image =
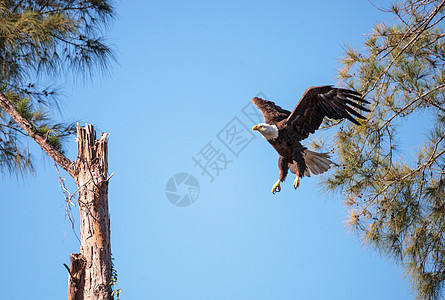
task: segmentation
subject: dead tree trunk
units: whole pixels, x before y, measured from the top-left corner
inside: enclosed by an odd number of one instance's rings
[[[85,266],[86,263],[85,260],[81,254],[75,254],[71,254],[71,258],[70,269],[64,264],[67,269],[69,273],[68,294],[68,300],[79,300],[83,299],[83,295],[82,291],[84,290]]]
[[[81,245],[80,254],[72,254],[69,271],[68,300],[108,300],[113,299],[111,285],[112,267],[110,237],[110,223],[108,207],[108,181],[110,177],[107,177],[108,167],[107,140],[107,134],[102,133],[100,138],[96,141],[96,134],[93,126],[88,124],[83,128],[77,125],[77,133],[78,155],[76,161],[72,162],[56,149],[46,142],[46,137],[39,135],[33,124],[28,120],[22,117],[13,104],[12,104],[0,90],[0,106],[26,131],[28,135],[36,141],[43,150],[50,156],[66,171],[74,178],[78,187],[81,230]]]
[[[95,131],[93,125],[86,125],[85,128],[77,126],[77,134],[78,154],[74,169],[74,178],[78,187],[79,193],[78,201],[80,212],[81,257],[85,262],[81,278],[85,279],[75,288],[70,287],[76,282],[69,279],[68,299],[93,300],[93,299],[104,300],[112,299],[112,290],[110,284],[112,272],[111,250],[110,239],[110,226],[108,206],[108,165],[107,142],[107,134],[103,132],[101,136],[97,141]],[[77,294],[83,295],[81,298],[77,295],[70,295],[71,290],[77,290]],[[78,255],[72,254],[72,260],[79,260]],[[79,270],[70,270],[71,275],[72,273]]]

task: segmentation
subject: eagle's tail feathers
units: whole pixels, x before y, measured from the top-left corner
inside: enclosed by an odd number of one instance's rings
[[[304,176],[310,177],[311,174],[318,175],[323,173],[329,170],[331,162],[329,159],[330,157],[329,153],[319,153],[308,150],[305,150],[304,157],[307,168],[304,173]],[[289,170],[295,174],[295,168],[293,164],[289,164]]]
[[[308,150],[305,150],[304,155],[305,162],[307,167],[309,171],[306,171],[305,174],[310,172],[315,175],[318,175],[323,173],[329,170],[331,162],[329,159],[330,157],[329,153],[319,153]]]

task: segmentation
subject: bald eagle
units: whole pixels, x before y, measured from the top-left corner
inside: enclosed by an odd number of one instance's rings
[[[289,171],[297,175],[293,185],[295,189],[299,186],[300,178],[306,176],[322,174],[330,168],[331,163],[329,153],[319,153],[308,150],[300,142],[318,129],[325,117],[337,120],[346,118],[356,125],[361,125],[352,115],[360,119],[366,119],[351,107],[368,112],[370,111],[358,103],[370,103],[361,97],[360,93],[348,89],[336,88],[332,86],[309,87],[292,112],[281,108],[273,102],[256,97],[250,100],[263,114],[265,122],[254,126],[252,130],[258,131],[275,149],[279,155],[278,165],[279,169],[279,180],[272,186],[272,193],[281,191],[280,183],[284,181]]]

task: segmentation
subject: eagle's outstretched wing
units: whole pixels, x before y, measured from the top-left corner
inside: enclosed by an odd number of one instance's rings
[[[274,103],[274,102],[261,99],[261,98],[256,97],[251,99],[251,102],[256,105],[263,115],[265,120],[265,123],[272,125],[273,125],[287,118],[288,118],[291,113],[290,111],[283,109]]]
[[[341,119],[346,118],[355,124],[360,125],[357,120],[352,117],[351,114],[360,119],[366,119],[352,108],[353,107],[368,112],[370,111],[352,100],[369,104],[369,102],[361,98],[361,94],[357,92],[340,88],[335,88],[331,86],[320,86],[318,87],[311,87],[306,90],[301,99],[287,119],[287,124],[295,129],[303,138],[307,138],[310,133],[314,133],[319,128],[325,116],[332,119]]]

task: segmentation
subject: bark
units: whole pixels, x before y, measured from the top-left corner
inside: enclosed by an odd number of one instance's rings
[[[75,165],[75,180],[79,190],[79,196],[78,200],[80,212],[81,255],[86,260],[85,273],[85,277],[83,289],[83,299],[88,300],[97,299],[101,300],[112,299],[112,290],[110,284],[112,272],[112,268],[110,238],[110,226],[108,206],[108,180],[107,176],[108,168],[107,141],[107,134],[103,133],[97,141],[94,127],[87,124],[85,128],[77,126],[78,156]]]
[[[108,206],[108,165],[107,134],[102,133],[100,138],[96,141],[96,134],[93,126],[87,124],[84,128],[77,125],[77,133],[78,155],[74,163],[46,142],[46,139],[37,133],[32,123],[21,116],[17,110],[0,90],[0,105],[41,147],[51,157],[74,178],[78,188],[79,196],[78,200],[80,212],[81,233],[81,245],[80,254],[72,254],[69,271],[68,292],[68,300],[106,300],[113,299],[111,285],[112,267],[110,237],[110,224]]]

